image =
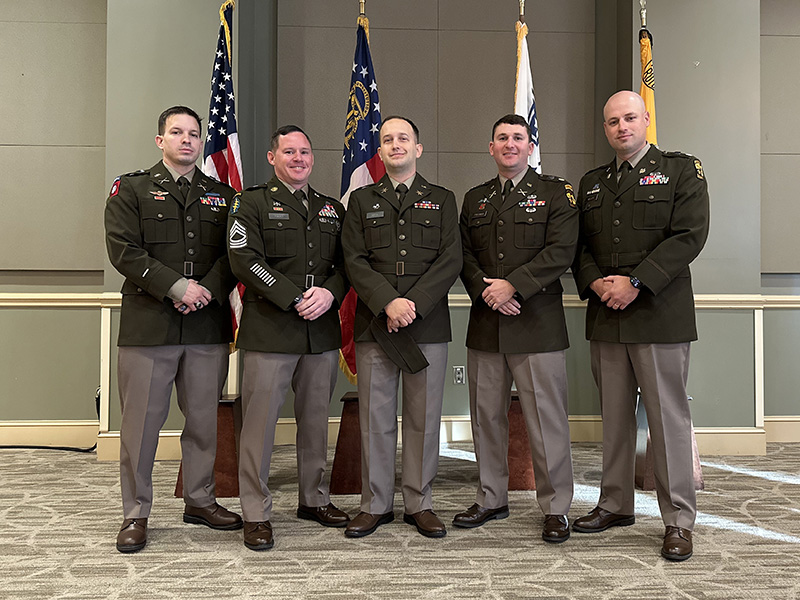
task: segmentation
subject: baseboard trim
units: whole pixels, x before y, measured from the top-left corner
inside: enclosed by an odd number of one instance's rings
[[[766,432],[767,442],[787,443],[800,442],[800,416],[764,416],[764,428]]]
[[[99,428],[98,420],[76,420],[74,421],[10,421],[0,422],[0,445],[60,446],[83,448],[89,448],[94,445],[97,440]]]
[[[800,441],[800,417],[770,417],[765,428],[696,428],[695,433],[700,455],[766,455],[766,441]],[[598,443],[602,441],[602,422],[599,415],[572,415],[570,419],[571,442],[591,442]],[[470,419],[468,415],[442,417],[440,436],[441,442],[472,442]],[[156,460],[179,460],[181,456],[180,443],[180,431],[161,431],[158,445]],[[119,432],[107,432],[97,436],[97,456],[100,461],[119,461]],[[294,418],[281,418],[277,424],[275,445],[293,445],[296,438],[296,426]],[[328,446],[336,445],[341,418],[331,417],[328,426]],[[787,432],[782,439],[772,439],[782,426]],[[0,432],[4,429],[0,423]]]

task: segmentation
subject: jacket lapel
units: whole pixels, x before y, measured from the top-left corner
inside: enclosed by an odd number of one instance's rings
[[[418,173],[417,173],[411,186],[406,195],[400,210],[401,214],[407,210],[414,206],[414,204],[422,200],[431,193],[431,185]]]
[[[388,174],[385,174],[374,186],[374,191],[387,201],[395,210],[400,211],[400,205]]]
[[[271,197],[299,214],[305,221],[307,217],[307,213],[305,208],[302,204],[277,177],[273,177],[268,184]]]
[[[183,206],[185,202],[176,183],[174,182],[170,173],[161,160],[149,170],[150,174],[151,183],[160,188],[167,191],[169,196],[173,196],[176,202]]]

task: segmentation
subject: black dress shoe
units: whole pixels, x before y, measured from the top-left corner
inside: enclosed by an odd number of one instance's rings
[[[346,525],[345,536],[353,538],[363,537],[372,534],[380,525],[388,523],[394,520],[394,513],[390,512],[383,514],[372,514],[364,512],[361,512]]]
[[[261,522],[244,522],[244,545],[249,549],[256,551],[260,551],[269,549],[273,547],[274,543],[271,525],[270,521],[263,521]]]
[[[147,535],[147,518],[138,518],[134,519],[125,519],[117,536],[116,543],[116,548],[119,552],[126,553],[130,553],[139,551],[146,545]]]
[[[575,520],[572,527],[573,531],[584,533],[592,533],[601,532],[613,526],[629,526],[635,523],[635,515],[621,515],[609,512],[599,507],[597,507],[588,514]]]
[[[214,504],[206,507],[192,507],[186,503],[182,521],[186,523],[204,525],[213,529],[224,530],[237,530],[242,528],[242,520],[239,515],[226,509],[215,502]]]
[[[667,526],[661,551],[662,557],[671,561],[683,561],[689,559],[693,553],[692,533],[690,530],[674,526]]]
[[[331,503],[325,506],[309,507],[300,504],[297,509],[297,517],[303,519],[316,521],[324,526],[331,527],[345,527],[350,520],[349,516],[345,512],[340,510]]]
[[[442,522],[432,510],[427,509],[413,514],[404,513],[404,522],[415,526],[418,532],[425,537],[434,538],[440,538],[446,536],[446,528]]]
[[[473,528],[482,526],[488,521],[494,519],[506,519],[509,515],[509,510],[507,505],[498,508],[492,509],[485,508],[476,503],[471,506],[470,508],[463,512],[456,514],[453,520],[453,525],[458,527],[467,528]]]
[[[568,520],[565,515],[546,515],[542,533],[542,539],[547,542],[552,543],[562,543],[568,540],[570,535]]]

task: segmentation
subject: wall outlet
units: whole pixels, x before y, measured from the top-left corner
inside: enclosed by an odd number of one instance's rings
[[[453,366],[453,383],[457,385],[462,385],[466,383],[466,379],[465,368],[464,366]]]

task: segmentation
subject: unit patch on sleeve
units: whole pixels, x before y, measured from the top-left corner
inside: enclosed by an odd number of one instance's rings
[[[237,193],[234,197],[231,207],[230,212],[231,215],[235,214],[238,212],[240,205],[240,201],[241,193]]]
[[[119,192],[120,183],[121,179],[121,176],[118,176],[113,182],[109,193],[109,197],[113,197],[117,195]]]

